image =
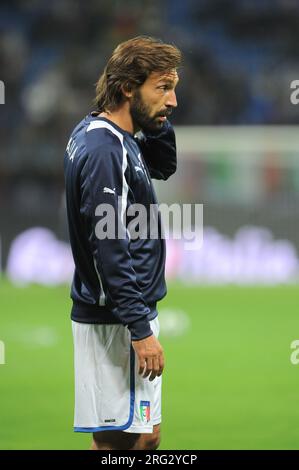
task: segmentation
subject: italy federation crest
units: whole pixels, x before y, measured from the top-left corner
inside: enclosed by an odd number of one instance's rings
[[[142,422],[147,423],[150,421],[150,402],[148,401],[140,401],[140,413],[142,421]]]

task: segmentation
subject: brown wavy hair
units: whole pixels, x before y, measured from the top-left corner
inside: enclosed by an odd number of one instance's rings
[[[124,98],[123,90],[131,90],[140,87],[146,80],[152,72],[158,72],[165,73],[179,67],[181,63],[182,57],[180,50],[174,45],[163,43],[161,40],[145,36],[139,36],[122,43],[116,47],[96,85],[96,96],[94,102],[100,112],[109,110],[113,111],[123,102]]]

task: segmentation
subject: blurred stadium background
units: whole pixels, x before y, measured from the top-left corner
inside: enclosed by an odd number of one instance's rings
[[[298,301],[299,247],[298,219],[299,181],[298,147],[299,107],[290,103],[290,81],[298,79],[299,4],[297,0],[167,0],[163,2],[144,0],[36,1],[2,0],[0,8],[0,80],[5,84],[5,104],[0,105],[0,228],[1,246],[0,313],[0,449],[83,449],[89,447],[89,435],[73,434],[73,374],[69,287],[73,267],[68,244],[64,205],[62,159],[69,134],[77,121],[90,111],[95,82],[112,50],[119,42],[140,34],[152,35],[177,44],[185,55],[177,91],[179,106],[171,119],[176,128],[179,157],[178,172],[166,183],[156,184],[160,202],[204,203],[204,244],[200,251],[186,251],[179,240],[168,241],[167,273],[169,289],[168,296],[160,303],[161,335],[167,358],[164,380],[162,449],[299,449],[298,366],[290,361],[292,340],[299,339]]]

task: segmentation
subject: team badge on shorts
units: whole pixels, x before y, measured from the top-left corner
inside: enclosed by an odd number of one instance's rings
[[[148,401],[140,401],[140,413],[142,422],[147,423],[150,421],[150,402]]]

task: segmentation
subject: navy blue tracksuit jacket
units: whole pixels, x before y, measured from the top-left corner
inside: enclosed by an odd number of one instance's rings
[[[85,323],[121,323],[129,328],[133,340],[144,339],[152,334],[149,321],[157,316],[156,303],[166,295],[166,287],[164,275],[165,265],[165,241],[161,236],[161,221],[158,213],[159,236],[154,239],[131,239],[126,225],[124,225],[124,236],[113,239],[98,239],[96,232],[96,225],[102,218],[95,209],[102,204],[112,205],[116,214],[122,214],[133,204],[142,204],[149,211],[150,204],[158,204],[151,178],[166,179],[176,171],[176,149],[174,132],[169,122],[165,122],[162,129],[156,133],[150,134],[145,133],[140,140],[108,120],[90,112],[74,129],[69,140],[64,159],[67,211],[70,241],[75,264],[75,269],[71,292],[73,303],[71,315],[72,320]]]

